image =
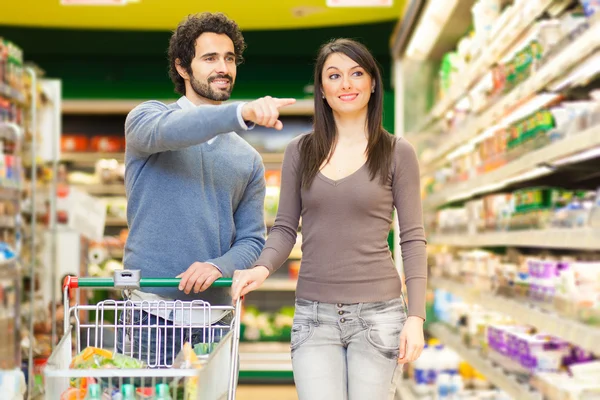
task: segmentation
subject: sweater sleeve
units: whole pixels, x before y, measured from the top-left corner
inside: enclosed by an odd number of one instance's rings
[[[125,124],[125,135],[128,148],[145,155],[168,151],[178,150],[203,143],[220,134],[235,131],[241,131],[250,129],[240,116],[242,103],[235,103],[219,105],[206,105],[185,109],[173,109],[158,101],[147,101],[137,106],[128,114]]]
[[[408,314],[426,319],[427,260],[426,255],[426,241],[423,223],[423,217],[420,190],[420,178],[418,161],[414,148],[404,139],[398,139],[395,146],[392,187],[394,203],[398,217],[400,241],[406,286],[408,297]]]
[[[265,266],[272,273],[278,269],[288,258],[296,242],[298,225],[302,207],[301,196],[301,178],[299,168],[299,140],[297,139],[289,144],[286,149],[282,166],[280,197],[277,214],[274,225],[270,231],[264,249],[254,266]]]

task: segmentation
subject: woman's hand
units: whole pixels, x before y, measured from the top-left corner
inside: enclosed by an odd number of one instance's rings
[[[236,270],[234,273],[231,294],[232,292],[232,299],[234,303],[241,297],[254,290],[260,287],[269,275],[269,270],[263,266],[259,266],[246,270]]]
[[[419,358],[424,347],[424,340],[423,325],[424,321],[422,318],[415,316],[409,316],[406,321],[402,330],[400,338],[400,352],[398,362],[400,364],[405,364],[414,361]]]

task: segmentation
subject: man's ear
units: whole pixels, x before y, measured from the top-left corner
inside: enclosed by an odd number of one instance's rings
[[[189,79],[189,75],[184,67],[181,66],[180,60],[178,57],[175,61],[175,63],[177,71],[179,74],[183,79]]]

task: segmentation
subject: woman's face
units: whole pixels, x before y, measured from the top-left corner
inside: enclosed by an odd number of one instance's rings
[[[371,93],[374,87],[371,78],[361,66],[347,56],[341,53],[333,53],[327,59],[321,72],[322,84],[322,93],[334,113],[348,115],[366,112]]]

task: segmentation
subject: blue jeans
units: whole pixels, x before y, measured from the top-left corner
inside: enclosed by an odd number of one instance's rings
[[[129,313],[130,321],[125,321],[124,312],[119,317],[119,324],[133,325],[138,327],[116,329],[117,343],[117,352],[123,354],[131,356],[144,362],[150,367],[171,367],[183,344],[188,341],[193,346],[199,343],[208,343],[209,330],[201,328],[197,329],[182,328],[174,327],[173,322],[144,311],[134,311]],[[216,344],[229,330],[213,329],[211,341]],[[230,323],[232,318],[230,313],[217,323],[221,325]]]
[[[295,384],[298,392],[299,400],[393,400],[402,372],[402,365],[398,365],[400,334],[407,317],[407,309],[403,298],[382,302],[350,304],[329,304],[297,299],[291,339],[292,360]]]

